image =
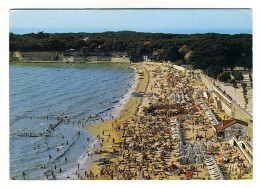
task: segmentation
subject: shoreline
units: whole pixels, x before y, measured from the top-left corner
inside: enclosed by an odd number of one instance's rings
[[[236,146],[232,145],[227,141],[214,141],[214,131],[211,126],[211,121],[206,115],[205,111],[200,107],[197,93],[193,88],[198,86],[203,87],[203,91],[207,89],[199,80],[191,80],[187,81],[183,72],[175,70],[171,74],[166,64],[154,63],[144,63],[136,66],[143,69],[144,79],[140,79],[138,86],[135,91],[149,92],[153,92],[155,96],[146,95],[141,98],[132,96],[121,112],[117,119],[107,121],[103,123],[93,125],[88,127],[89,131],[100,139],[102,144],[102,151],[96,153],[104,160],[91,163],[85,177],[88,180],[140,180],[145,179],[164,180],[176,180],[189,179],[194,180],[219,179],[236,179],[244,169],[249,167],[249,164],[242,155]],[[206,155],[202,158],[196,157],[196,162],[192,153],[193,159],[185,157],[186,162],[182,160],[180,150],[184,143],[186,147],[196,147],[199,153],[198,146],[204,145],[207,152],[199,155]],[[164,105],[163,107],[164,102],[170,103],[180,99],[173,99],[170,94],[183,91],[180,86],[187,88],[185,97],[183,93],[183,101],[185,99],[185,105],[180,108],[176,105],[170,106]],[[218,172],[218,176],[212,175],[212,171],[208,169],[209,160],[215,161],[214,168],[220,169]],[[227,150],[230,154],[226,156],[233,162],[227,163],[219,159],[220,154],[226,153]],[[241,157],[244,162],[244,167],[239,169],[232,164],[237,162]],[[160,110],[147,111],[147,107],[151,107],[151,103],[156,103]],[[221,114],[213,109],[219,119],[222,119]],[[191,151],[183,148],[185,156]],[[249,174],[245,179],[251,179]],[[209,102],[208,103],[213,108],[213,104]],[[202,117],[205,121],[199,121]],[[176,130],[182,129],[180,133]],[[136,116],[140,114],[140,119]],[[173,104],[179,103],[177,101]]]
[[[135,64],[129,61],[76,61],[72,62],[58,61],[9,61],[9,64],[94,64],[103,63],[120,64]]]
[[[122,139],[122,132],[113,130],[113,125],[114,125],[121,122],[125,119],[131,118],[135,117],[136,112],[137,113],[142,102],[142,98],[131,95],[131,96],[127,102],[120,111],[118,117],[112,120],[108,120],[94,124],[89,125],[85,128],[94,135],[96,136],[100,135],[100,138],[97,138],[102,145],[101,148],[102,151],[108,151],[110,150],[112,145],[113,145],[113,138],[115,143],[120,142]],[[143,79],[136,78],[140,80],[135,88],[135,92],[142,91],[142,92],[146,92],[149,80],[149,76],[147,71],[146,68],[141,65],[142,64],[130,64],[137,69],[141,68],[141,69],[144,74]],[[96,162],[92,160],[87,170],[93,172],[93,174],[99,174],[100,168],[100,167],[97,162]],[[105,158],[106,152],[104,153],[96,154],[95,155],[94,159],[97,155],[101,158]],[[110,161],[115,161],[118,159],[116,158],[115,158]],[[104,134],[103,136],[103,132],[104,130]],[[102,143],[102,139],[104,140]],[[99,178],[95,178],[93,179],[97,179]]]
[[[79,156],[78,161],[77,159],[77,164],[79,164],[79,168],[75,167],[68,170],[64,172],[64,175],[58,177],[58,179],[63,180],[82,179],[82,177],[85,177],[85,172],[89,170],[91,170],[90,167],[92,163],[101,158],[102,154],[94,154],[95,151],[99,150],[104,149],[101,145],[101,140],[97,138],[97,134],[93,134],[93,130],[101,126],[105,126],[114,121],[110,119],[113,117],[115,121],[116,120],[122,115],[122,110],[124,110],[128,102],[133,98],[132,93],[135,92],[139,84],[139,77],[137,68],[140,66],[136,65],[132,65],[128,68],[130,68],[134,70],[133,78],[130,84],[128,84],[132,86],[129,89],[119,101],[119,104],[115,104],[117,105],[112,107],[114,107],[114,109],[111,113],[110,117],[105,117],[103,118],[104,122],[98,121],[95,123],[91,123],[86,125],[85,130],[89,132],[93,135],[94,142],[92,143],[90,148],[88,148],[86,152]],[[124,100],[128,100],[126,102],[122,101]],[[69,178],[66,177],[69,175]],[[102,130],[99,131],[103,131],[103,128]]]

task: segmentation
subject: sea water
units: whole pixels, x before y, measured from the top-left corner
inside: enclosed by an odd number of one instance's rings
[[[53,174],[60,179],[65,179],[69,174],[73,174],[77,169],[78,163],[87,167],[86,159],[92,148],[93,144],[97,142],[96,137],[89,132],[84,128],[90,123],[100,121],[100,118],[107,119],[116,114],[129,97],[136,83],[133,79],[137,80],[135,77],[134,70],[127,65],[98,63],[100,64],[13,64],[10,65],[10,155],[10,178],[15,179],[51,179]],[[51,132],[46,132],[50,124],[54,124],[58,122],[57,116],[65,120],[60,124]],[[61,167],[62,174],[59,172]]]

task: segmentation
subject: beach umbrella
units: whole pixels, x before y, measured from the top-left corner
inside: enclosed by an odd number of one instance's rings
[[[185,174],[185,177],[189,177],[192,176],[192,172],[189,172]]]
[[[218,156],[219,159],[224,155],[226,154],[222,154]]]
[[[224,155],[219,159],[224,160],[228,158],[226,157],[228,156]]]

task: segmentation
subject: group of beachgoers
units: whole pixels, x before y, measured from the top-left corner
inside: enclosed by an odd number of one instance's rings
[[[145,92],[150,94],[142,97],[141,103],[133,116],[119,119],[115,119],[110,115],[111,123],[111,130],[104,130],[96,136],[99,141],[99,146],[94,146],[94,154],[101,154],[103,157],[95,161],[99,170],[94,172],[93,168],[80,174],[80,164],[78,164],[78,169],[75,173],[78,179],[95,179],[118,180],[146,180],[155,179],[159,180],[168,179],[182,180],[197,179],[213,179],[206,166],[206,162],[211,157],[217,157],[221,152],[219,149],[223,144],[214,143],[212,127],[208,118],[203,109],[204,106],[201,104],[200,93],[195,86],[194,80],[187,79],[182,72],[158,65],[157,66],[147,65],[147,69],[150,79]],[[61,173],[62,169],[55,166],[50,175],[44,174],[47,179],[56,179],[55,173]],[[72,122],[72,124],[76,123],[80,126],[85,127],[91,116],[81,122]],[[206,146],[201,154],[196,145],[205,142]],[[227,168],[225,165],[222,169],[227,171],[230,178],[232,168]],[[115,138],[111,131],[119,134],[121,138]],[[110,143],[110,147],[102,148],[105,142]],[[67,117],[64,117],[65,122],[71,123]],[[224,177],[221,171],[219,176],[224,179]],[[92,157],[92,153],[88,153],[88,156]],[[80,131],[76,134],[80,137]],[[171,122],[178,122],[178,126],[174,123]],[[100,119],[102,123],[105,119]],[[238,152],[231,150],[235,154]],[[216,164],[216,168],[220,169]],[[51,154],[48,158],[51,159]]]
[[[205,168],[206,164],[205,160],[209,160],[210,157],[217,157],[221,152],[219,143],[214,143],[212,127],[208,118],[200,105],[199,97],[202,97],[193,85],[192,80],[189,81],[182,72],[158,68],[147,70],[155,80],[148,82],[148,88],[152,94],[143,98],[142,105],[132,117],[120,121],[114,120],[111,124],[112,130],[121,134],[120,142],[114,142],[114,138],[107,134],[98,135],[99,140],[101,137],[103,141],[108,142],[112,139],[111,148],[106,148],[103,160],[96,161],[99,167],[99,171],[95,174],[86,172],[86,179],[134,180],[167,179],[179,179],[183,180],[196,179],[214,179],[207,168]],[[179,118],[180,125],[180,133],[183,139],[180,145],[179,138],[176,134],[176,129],[171,122]],[[207,145],[203,150],[203,154],[189,143],[196,145],[204,141]],[[224,177],[220,169],[220,176],[218,173],[217,177]],[[227,167],[223,165],[222,169],[227,172]],[[231,150],[235,155],[238,150]],[[182,151],[187,154],[181,156]],[[189,160],[192,156],[196,160]],[[219,169],[218,165],[216,162],[216,168]],[[102,153],[101,149],[98,153]],[[199,161],[197,158],[199,154]],[[227,173],[230,173],[230,169]]]

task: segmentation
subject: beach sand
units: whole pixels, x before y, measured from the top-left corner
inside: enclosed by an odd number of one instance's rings
[[[127,143],[131,143],[130,138],[122,138],[124,130],[115,130],[115,127],[122,124],[127,121],[127,126],[128,130],[139,131],[143,131],[146,129],[146,125],[141,123],[137,123],[137,114],[144,116],[147,123],[159,117],[148,117],[144,111],[144,107],[149,107],[149,103],[153,100],[157,100],[164,99],[165,101],[172,100],[168,95],[172,89],[167,82],[168,67],[161,63],[147,62],[146,63],[132,64],[137,70],[141,69],[143,75],[140,76],[139,82],[134,92],[149,92],[158,93],[158,96],[149,97],[151,96],[136,97],[132,96],[120,112],[119,116],[115,119],[108,120],[102,123],[87,125],[87,130],[97,136],[102,146],[101,148],[102,152],[98,152],[98,158],[105,158],[114,151],[115,152],[122,152],[114,158],[110,158],[110,163],[105,167],[108,173],[100,176],[100,170],[106,165],[99,165],[101,162],[92,162],[86,174],[89,175],[91,171],[94,175],[85,179],[109,180],[118,178],[120,173],[116,173],[117,169],[123,169],[126,174],[133,177],[133,173],[137,173],[138,170],[132,170],[139,168],[135,164],[125,163],[125,156],[129,155],[136,159],[136,161],[142,161],[142,155],[144,156],[145,149],[140,154],[135,150],[127,149],[127,153],[117,146],[119,142],[127,141]],[[192,92],[192,102],[186,105],[196,110],[196,116],[204,119],[205,121],[201,122],[194,118],[193,121],[187,120],[181,122],[183,140],[193,143],[195,139],[199,146],[200,141],[195,138],[198,134],[206,145],[208,140],[212,138],[213,134],[213,129],[204,111],[197,107],[198,103],[196,100],[196,93]],[[167,156],[159,164],[160,167],[153,169],[156,165],[144,167],[147,170],[142,170],[142,176],[149,177],[156,180],[160,179],[177,180],[183,179],[189,171],[189,165],[188,164],[182,173],[176,173],[164,171],[164,166],[167,166],[169,162],[173,162],[176,166],[181,166],[178,156],[175,151],[178,148],[177,141],[172,143],[172,145],[175,150],[171,151],[167,151]],[[219,148],[228,144],[227,142],[217,143],[213,143],[214,148],[218,148],[213,153],[207,154],[211,157],[212,155],[225,172],[224,175],[225,179],[235,179],[238,175],[238,168],[234,165],[230,167],[230,164],[221,164],[218,158],[218,156],[225,151]],[[195,169],[189,178],[194,180],[211,179],[207,168],[203,163],[192,165]],[[154,135],[149,139],[154,139],[161,142],[165,139],[161,131]],[[153,154],[151,151],[146,151],[149,155],[151,160],[159,159],[159,162],[161,157],[160,153]],[[216,111],[212,104],[208,104],[216,114],[218,118],[223,119],[224,115],[228,116],[222,112]],[[166,132],[171,126],[163,123],[157,126],[163,131]],[[204,86],[200,83],[192,80],[187,86],[191,88],[198,85],[202,87]],[[243,157],[236,147],[233,147],[232,151],[232,155]],[[180,71],[179,73],[181,78],[185,77]],[[135,179],[140,179],[139,175],[135,175]],[[233,169],[230,175],[228,169]],[[245,176],[251,180],[252,176]],[[248,167],[249,165],[245,159],[245,163]],[[170,117],[173,121],[176,117]],[[127,177],[120,177],[120,179],[124,179]],[[130,169],[125,171],[125,167]],[[142,141],[138,143],[145,143]],[[112,173],[113,175],[107,175]]]
[[[114,145],[113,144],[113,138],[115,139],[115,143],[122,141],[122,132],[113,130],[112,125],[112,124],[116,124],[116,120],[119,124],[126,119],[133,117],[135,117],[135,113],[139,110],[138,109],[142,102],[142,98],[131,96],[129,100],[125,105],[123,109],[120,112],[118,118],[116,118],[112,120],[108,120],[102,123],[98,123],[90,125],[87,126],[87,130],[91,132],[92,134],[97,135],[95,136],[100,135],[99,141],[100,140],[104,139],[105,140],[102,144],[102,150],[113,151],[110,146]],[[136,86],[135,91],[136,92],[145,92],[147,88],[149,78],[146,66],[142,66],[142,64],[136,64],[132,63],[131,66],[135,67],[136,69],[140,68],[143,74],[142,79],[139,79],[138,85]],[[89,167],[89,172],[90,170],[95,174],[99,174],[100,170],[100,167],[97,162],[92,162]],[[107,153],[99,154],[99,158],[104,158],[106,154]],[[110,160],[115,162],[115,159]],[[104,130],[104,134],[103,136],[103,132]]]

